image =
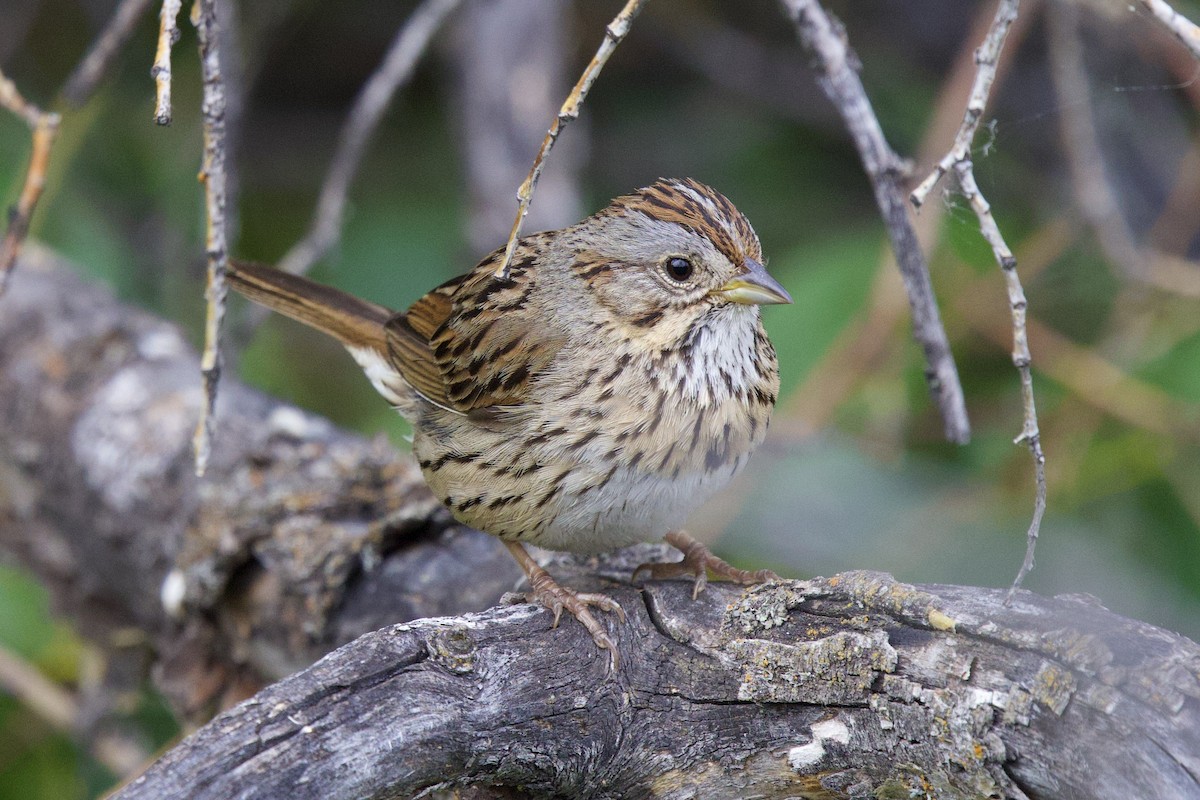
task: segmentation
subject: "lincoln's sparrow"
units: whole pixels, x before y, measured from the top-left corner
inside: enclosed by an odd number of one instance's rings
[[[493,277],[503,251],[493,253],[470,272],[437,287],[400,314],[299,277],[253,265],[232,263],[228,277],[232,287],[254,300],[332,335],[345,345],[378,390],[414,426],[413,451],[430,487],[459,521],[500,537],[530,579],[531,598],[554,611],[556,624],[564,608],[577,618],[616,664],[616,646],[587,606],[623,614],[616,602],[601,594],[578,593],[559,585],[535,563],[521,543],[580,553],[605,551],[661,536],[685,553],[682,562],[642,566],[656,578],[691,573],[698,594],[708,571],[746,584],[774,576],[735,569],[679,529],[688,513],[731,479],[765,435],[779,383],[776,356],[760,322],[759,304],[792,302],[787,292],[763,269],[759,240],[745,217],[724,196],[693,180],[663,180],[622,198],[574,226],[520,239],[508,282]]]

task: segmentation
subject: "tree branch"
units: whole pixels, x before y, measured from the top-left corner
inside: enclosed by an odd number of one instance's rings
[[[750,589],[714,584],[695,602],[682,582],[652,584],[642,593],[615,583],[605,586],[629,612],[629,622],[611,626],[623,654],[621,671],[609,677],[605,659],[579,625],[551,628],[549,613],[527,605],[385,628],[361,638],[222,715],[170,752],[115,798],[229,798],[252,792],[259,798],[416,797],[438,789],[475,790],[474,796],[599,797],[907,797],[1182,798],[1199,792],[1200,647],[1189,641],[1114,615],[1083,598],[1042,598],[1023,592],[1014,608],[1003,607],[1003,591],[901,584],[880,573],[857,572],[809,582],[787,582]]]
[[[182,715],[202,722],[216,709],[308,664],[337,645],[393,621],[485,609],[515,584],[520,571],[493,538],[455,526],[426,488],[414,464],[385,445],[339,432],[326,422],[227,380],[217,412],[223,435],[215,443],[208,479],[197,479],[190,468],[189,432],[203,401],[196,356],[176,327],[118,303],[103,289],[80,280],[39,247],[27,248],[9,294],[0,299],[0,552],[13,554],[45,582],[59,610],[109,653],[112,673],[142,674],[134,665],[153,660],[159,684]],[[142,647],[128,647],[128,629],[145,631]]]
[[[813,56],[821,87],[841,115],[857,149],[875,194],[907,292],[912,313],[914,337],[923,349],[926,362],[926,382],[931,395],[942,416],[946,439],[964,445],[970,439],[970,428],[962,389],[948,340],[941,321],[924,254],[908,216],[901,182],[907,168],[887,142],[857,72],[859,65],[840,22],[826,12],[818,0],[781,0],[785,12],[795,25],[798,37]]]

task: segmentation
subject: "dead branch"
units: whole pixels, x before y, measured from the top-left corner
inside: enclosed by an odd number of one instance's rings
[[[0,308],[0,547],[33,568],[85,634],[112,649],[129,646],[129,628],[142,629],[161,687],[194,715],[260,691],[186,740],[117,797],[413,797],[436,786],[473,789],[479,797],[546,796],[885,796],[923,790],[940,798],[991,796],[1054,798],[1191,798],[1200,787],[1200,647],[1180,637],[1109,613],[1087,598],[1043,598],[1022,591],[1008,608],[1002,591],[957,587],[912,587],[875,573],[853,573],[808,583],[784,582],[753,590],[714,584],[694,603],[686,583],[653,583],[640,595],[624,581],[632,565],[655,555],[652,549],[552,568],[580,586],[598,580],[631,612],[628,624],[612,626],[625,658],[614,677],[582,629],[527,605],[402,625],[395,621],[488,607],[516,579],[516,569],[492,538],[451,526],[409,460],[227,381],[219,410],[224,430],[205,482],[189,470],[188,430],[203,397],[194,379],[196,360],[175,328],[117,303],[31,248]],[[343,642],[353,643],[268,689],[263,683],[290,674]]]
[[[10,275],[29,229],[32,216],[43,191],[51,152],[61,119],[59,113],[45,112],[25,99],[16,88],[15,84],[0,71],[0,108],[5,108],[25,121],[32,133],[32,147],[25,179],[17,203],[9,213],[7,229],[0,243],[0,296],[4,293]]]
[[[942,416],[947,439],[961,445],[969,441],[970,431],[961,384],[933,293],[926,260],[908,215],[901,185],[908,168],[887,142],[857,72],[858,60],[850,49],[844,28],[815,0],[782,0],[785,12],[795,25],[801,42],[814,56],[821,86],[842,117],[858,151],[880,207],[905,285],[912,311],[914,336],[923,349],[927,365],[926,380],[932,397]]]
[[[646,0],[628,0],[624,7],[606,28],[604,37],[596,52],[554,119],[533,162],[528,175],[517,191],[518,209],[505,249],[503,258],[495,271],[495,277],[503,282],[508,280],[512,259],[524,220],[528,212],[534,191],[547,157],[565,126],[577,117],[589,91],[615,49],[624,39]]]
[[[163,0],[159,16],[160,25],[154,62],[151,72],[156,84],[156,101],[153,121],[160,125],[170,125],[172,118],[171,95],[171,49],[181,36],[177,23],[178,15],[181,9],[182,0]]]
[[[340,236],[348,190],[369,144],[396,91],[409,81],[420,59],[449,14],[461,4],[461,0],[427,0],[413,12],[397,33],[382,63],[362,87],[342,127],[337,148],[321,188],[308,233],[289,250],[278,263],[279,268],[295,274],[304,274],[336,244]]]
[[[194,22],[197,31],[203,88],[201,108],[203,127],[204,150],[200,178],[204,186],[206,215],[206,317],[201,369],[206,396],[194,433],[195,468],[198,475],[203,476],[209,459],[214,428],[214,412],[222,366],[219,345],[220,328],[226,301],[225,271],[227,267],[226,124],[226,101],[216,0],[197,0]]]
[[[629,611],[628,623],[611,626],[623,654],[620,672],[609,676],[605,659],[578,625],[550,626],[550,614],[527,605],[389,627],[368,634],[213,720],[114,796],[118,798],[346,798],[427,797],[439,789],[475,797],[829,797],[1186,798],[1200,792],[1200,645],[1112,614],[1085,598],[1045,598],[1022,592],[1011,609],[1000,590],[899,584],[885,574],[857,572],[806,582],[786,582],[750,589],[714,584],[695,602],[682,582],[652,583],[640,593],[611,579],[604,586]],[[620,574],[643,554],[633,551],[630,560],[609,565]]]
[[[122,0],[110,20],[84,57],[72,72],[65,84],[62,93],[67,102],[76,107],[80,107],[87,102],[109,71],[113,62],[131,35],[137,23],[149,8],[153,0]],[[169,81],[169,61],[166,79]]]
[[[976,73],[961,124],[952,146],[930,174],[910,195],[911,202],[919,208],[942,177],[953,171],[962,192],[978,218],[982,235],[991,247],[1005,278],[1012,321],[1013,341],[1012,359],[1020,375],[1023,405],[1023,428],[1015,443],[1026,443],[1034,464],[1035,498],[1024,558],[1011,587],[1012,592],[1016,591],[1032,568],[1040,527],[1046,508],[1045,456],[1042,449],[1032,382],[1031,359],[1026,328],[1027,302],[1016,267],[1016,260],[1007,244],[975,179],[972,157],[972,146],[986,107],[1008,33],[1018,16],[1019,0],[999,0],[992,22],[982,43],[975,53]]]

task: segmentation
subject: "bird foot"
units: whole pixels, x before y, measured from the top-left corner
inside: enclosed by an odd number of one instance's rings
[[[693,599],[697,598],[707,585],[709,571],[721,578],[740,584],[754,584],[780,579],[779,575],[770,570],[749,571],[737,568],[713,554],[709,548],[683,531],[673,531],[664,537],[665,541],[683,553],[683,558],[676,562],[662,562],[641,564],[634,572],[632,577],[635,581],[639,574],[646,570],[652,579],[666,579],[685,575],[694,577]]]
[[[561,586],[543,569],[533,561],[519,544],[506,543],[524,569],[531,588],[524,595],[525,601],[542,606],[554,613],[553,627],[557,628],[564,609],[580,622],[591,635],[598,648],[608,651],[610,656],[610,670],[615,672],[619,665],[619,657],[616,644],[592,613],[589,607],[594,607],[607,612],[615,612],[622,623],[626,621],[625,612],[616,601],[604,594],[580,592]]]

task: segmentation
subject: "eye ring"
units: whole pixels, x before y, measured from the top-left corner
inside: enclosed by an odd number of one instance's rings
[[[687,258],[680,256],[670,256],[663,263],[663,268],[666,275],[675,282],[682,283],[688,280],[694,273],[695,269],[692,261]]]

